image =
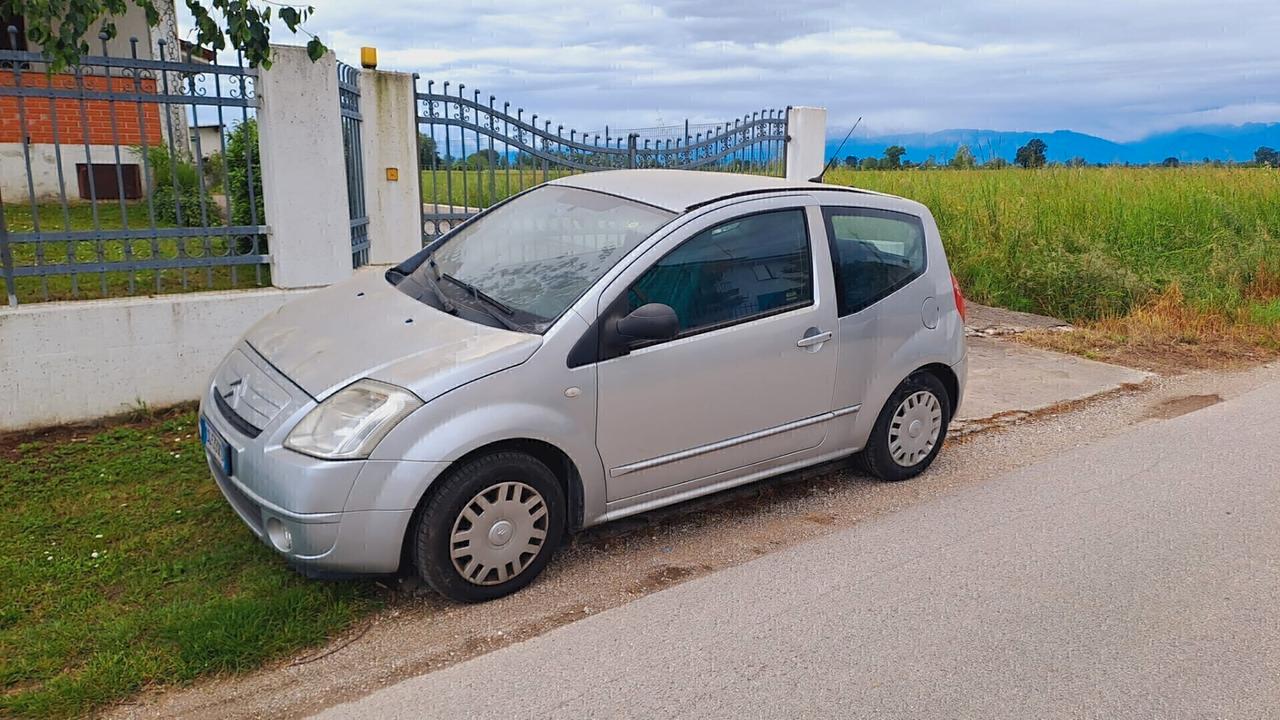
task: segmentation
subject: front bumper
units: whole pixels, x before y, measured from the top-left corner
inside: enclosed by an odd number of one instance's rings
[[[400,564],[402,543],[418,499],[386,493],[382,485],[387,478],[406,474],[400,462],[328,461],[307,456],[282,447],[284,438],[300,417],[314,407],[314,401],[271,367],[253,349],[242,343],[232,354],[238,354],[237,377],[248,393],[273,392],[275,409],[254,419],[268,418],[261,428],[246,428],[244,418],[214,401],[227,361],[218,371],[202,396],[200,418],[231,446],[231,473],[225,472],[221,460],[205,454],[216,484],[242,521],[269,547],[305,571],[320,573],[371,574],[395,572]],[[410,463],[414,470],[435,471],[434,464]]]

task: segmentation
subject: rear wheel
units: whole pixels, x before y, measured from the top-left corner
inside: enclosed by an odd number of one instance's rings
[[[906,480],[920,474],[930,466],[943,444],[951,417],[949,397],[941,381],[929,372],[918,372],[905,379],[889,398],[879,415],[861,459],[866,470],[879,479],[890,481]]]
[[[529,584],[545,566],[557,548],[564,532],[565,510],[564,494],[555,475],[537,459],[520,452],[499,452],[472,460],[450,472],[420,513],[416,529],[414,562],[420,575],[436,592],[460,602],[478,602],[511,594]]]

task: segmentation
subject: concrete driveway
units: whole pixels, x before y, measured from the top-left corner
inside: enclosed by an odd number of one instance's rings
[[[1274,717],[1280,702],[1280,624],[1274,612],[1280,576],[1280,446],[1273,441],[1280,424],[1280,382],[1232,400],[1142,427],[978,485],[654,594],[516,645],[401,683],[320,714],[321,718],[842,717],[911,718],[1143,717]]]

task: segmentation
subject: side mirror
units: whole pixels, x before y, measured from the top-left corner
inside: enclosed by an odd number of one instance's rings
[[[638,308],[616,322],[615,332],[624,339],[631,342],[649,340],[663,340],[673,338],[679,330],[679,321],[675,312],[670,306],[659,303],[649,303]]]

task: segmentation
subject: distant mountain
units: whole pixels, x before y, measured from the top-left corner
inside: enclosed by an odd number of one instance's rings
[[[1091,163],[1157,163],[1169,157],[1175,157],[1182,161],[1197,162],[1207,157],[1214,160],[1251,160],[1256,149],[1262,145],[1280,149],[1280,123],[1264,124],[1253,123],[1239,126],[1210,126],[1186,128],[1150,136],[1141,140],[1119,143],[1091,135],[1065,130],[1046,132],[1023,132],[965,129],[953,129],[927,133],[911,133],[866,137],[852,136],[839,153],[842,159],[850,154],[861,158],[869,156],[881,157],[886,146],[897,144],[907,149],[905,159],[920,163],[931,157],[941,163],[950,159],[960,145],[967,145],[981,163],[998,156],[1012,162],[1017,149],[1033,138],[1040,138],[1046,143],[1048,160],[1064,162],[1079,156]],[[835,153],[842,137],[838,136],[827,140],[826,152],[828,159]]]

